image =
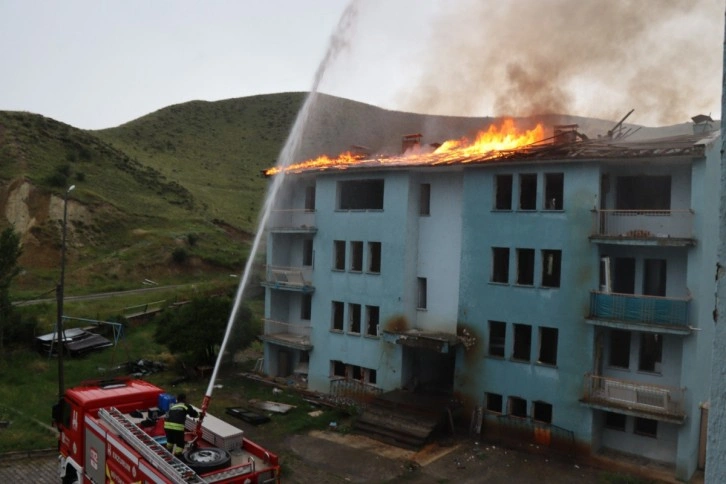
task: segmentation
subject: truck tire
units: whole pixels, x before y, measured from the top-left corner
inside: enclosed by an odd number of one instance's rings
[[[231,464],[231,457],[229,453],[223,449],[210,447],[206,447],[187,450],[183,455],[184,459],[188,466],[198,473],[204,473],[226,468]]]
[[[65,475],[62,480],[62,484],[78,484],[79,482],[78,476],[75,468],[69,465],[66,470]]]

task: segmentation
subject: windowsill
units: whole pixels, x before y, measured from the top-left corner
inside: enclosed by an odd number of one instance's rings
[[[504,360],[506,359],[505,356],[501,355],[503,356],[488,354],[486,356],[489,358],[499,360]]]
[[[495,208],[490,211],[494,212],[498,212],[511,213],[513,210],[510,208]]]
[[[369,335],[367,334],[363,336],[365,337],[365,338],[373,340],[377,340],[381,338],[380,337],[379,335]]]
[[[383,209],[348,209],[338,208],[334,210],[334,212],[343,213],[347,213],[351,212],[356,213],[379,212],[383,212],[385,210]]]
[[[419,216],[422,217],[429,217],[432,215],[429,213],[420,213]]]
[[[537,209],[525,209],[519,208],[515,211],[522,213],[537,213]]]
[[[542,289],[560,289],[560,286],[549,286],[541,285],[543,286],[538,286]]]
[[[366,274],[376,276],[380,275],[382,273],[379,271],[376,272],[372,271],[366,271]]]
[[[352,269],[348,272],[356,274],[362,274],[363,271],[361,270],[356,270]]]
[[[427,312],[428,309],[424,307],[425,308],[421,308],[417,307],[416,310],[420,312]]]
[[[557,369],[557,365],[555,362],[554,364],[541,362],[540,361],[536,361],[535,364],[539,366],[553,369]]]
[[[345,271],[344,269],[334,268],[332,268],[331,271],[333,272],[337,272],[344,273]]]
[[[361,337],[361,333],[357,332],[350,331],[346,333],[347,335],[359,337],[360,335]]]
[[[508,286],[511,285],[507,282],[489,281],[489,284],[494,285],[504,286]]]
[[[566,210],[562,209],[543,209],[542,212],[547,212],[562,213]]]
[[[619,371],[624,372],[630,373],[631,372],[630,368],[626,367],[609,366],[605,367],[609,370]]]
[[[518,363],[531,364],[531,361],[529,360],[519,359],[512,357],[510,359],[511,362]]]
[[[515,283],[514,285],[515,287],[524,288],[535,288],[534,284],[525,284]]]
[[[339,334],[344,334],[344,331],[342,330],[334,329],[330,329],[331,334],[332,333]]]
[[[637,374],[641,374],[650,376],[654,376],[663,377],[662,372],[652,371],[642,370],[638,369],[636,372]]]

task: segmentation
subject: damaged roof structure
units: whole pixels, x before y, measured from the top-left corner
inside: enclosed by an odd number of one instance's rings
[[[458,416],[456,424],[496,438],[508,437],[596,457],[614,450],[669,466],[674,476],[687,481],[703,463],[700,404],[709,399],[709,384],[702,376],[710,371],[714,298],[712,270],[718,236],[715,201],[719,193],[719,134],[702,128],[710,119],[694,119],[694,133],[655,140],[630,141],[621,123],[602,137],[585,136],[575,125],[540,128],[537,139],[476,153],[446,148],[446,143],[424,146],[420,134],[403,137],[401,154],[375,157],[361,150],[336,158],[319,159],[288,167],[268,225],[264,348],[264,373],[299,380],[311,390],[369,401],[361,419],[368,434],[409,445],[421,445],[436,429],[435,413],[425,428],[416,427],[405,416],[435,410]],[[375,401],[385,402],[389,418],[374,415]],[[400,409],[398,424],[389,417],[394,408]]]

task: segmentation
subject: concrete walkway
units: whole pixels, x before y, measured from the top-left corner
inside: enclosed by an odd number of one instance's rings
[[[58,476],[58,454],[56,449],[49,449],[48,450],[11,453],[0,455],[0,482],[5,483],[27,483],[50,484],[57,484],[60,480]]]

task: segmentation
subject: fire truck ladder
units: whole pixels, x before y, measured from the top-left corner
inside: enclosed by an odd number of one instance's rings
[[[161,445],[118,410],[112,407],[108,410],[104,409],[99,409],[99,417],[111,426],[128,443],[147,459],[156,468],[174,483],[181,484],[207,483],[196,472],[169,452],[166,447]]]

